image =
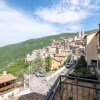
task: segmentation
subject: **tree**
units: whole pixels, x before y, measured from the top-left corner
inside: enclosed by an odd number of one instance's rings
[[[45,59],[46,67],[45,66],[46,71],[50,71],[51,65],[51,58],[49,54]]]
[[[17,60],[8,66],[3,70],[5,70],[9,73],[10,73],[18,77],[21,77],[25,71],[26,72],[28,70],[29,62],[28,62],[23,59],[17,59]]]
[[[79,60],[78,60],[76,64],[76,68],[77,70],[83,68],[87,69],[85,68],[87,68],[87,63],[84,56],[82,55]]]
[[[70,61],[72,56],[70,55],[69,54],[66,60],[67,63],[69,63],[69,61]]]
[[[34,72],[42,70],[45,68],[45,62],[39,55],[32,61],[31,65],[33,73]]]

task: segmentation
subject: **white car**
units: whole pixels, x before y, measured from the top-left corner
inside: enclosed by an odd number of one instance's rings
[[[35,72],[35,76],[40,77],[45,77],[45,74],[42,72]]]

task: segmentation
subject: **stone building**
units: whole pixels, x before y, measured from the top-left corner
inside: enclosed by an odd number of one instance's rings
[[[99,30],[96,30],[96,31],[85,36],[85,44],[86,58],[87,64],[93,66],[96,70],[96,74],[100,80],[100,24],[99,26]]]

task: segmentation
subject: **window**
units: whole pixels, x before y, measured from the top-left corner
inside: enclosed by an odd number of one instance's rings
[[[98,49],[98,54],[100,54],[100,49]]]
[[[93,67],[97,67],[97,60],[91,60],[91,63]]]

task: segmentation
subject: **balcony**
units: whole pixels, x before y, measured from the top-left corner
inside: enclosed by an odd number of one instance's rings
[[[96,85],[99,84],[100,84],[100,81],[96,80],[87,79],[75,77],[70,76],[66,76],[60,75],[57,79],[54,84],[51,88],[47,94],[47,97],[46,95],[45,100],[99,100],[99,98],[100,88],[97,88]]]
[[[0,94],[3,92],[8,90],[14,87],[15,85],[16,84],[12,84],[8,85],[4,87],[0,88]]]

